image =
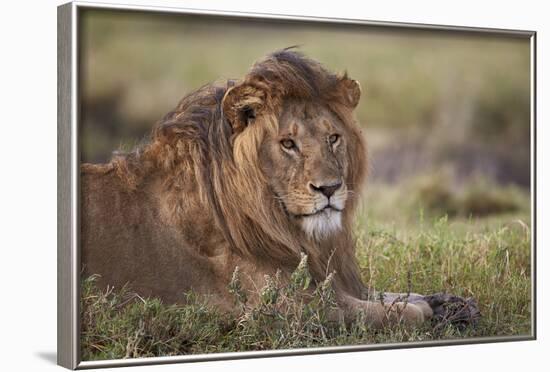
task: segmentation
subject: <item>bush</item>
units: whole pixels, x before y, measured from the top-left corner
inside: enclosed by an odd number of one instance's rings
[[[515,212],[520,210],[528,205],[528,198],[524,191],[517,187],[500,185],[483,176],[473,176],[465,185],[453,184],[452,177],[445,173],[439,173],[421,177],[412,183],[413,194],[412,203],[414,207],[419,207],[429,214],[439,216],[446,215],[450,217],[478,217]]]

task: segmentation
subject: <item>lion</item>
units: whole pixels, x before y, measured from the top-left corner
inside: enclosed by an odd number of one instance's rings
[[[475,317],[477,310],[471,301],[448,295],[384,294],[379,302],[362,282],[356,257],[352,226],[355,211],[368,169],[365,139],[353,113],[360,100],[360,84],[345,74],[330,73],[324,66],[295,50],[285,49],[273,53],[253,65],[242,80],[229,80],[206,85],[185,97],[153,127],[150,141],[126,153],[116,153],[108,164],[81,164],[81,258],[84,275],[100,274],[99,284],[120,287],[128,283],[139,295],[156,297],[167,303],[185,302],[184,293],[191,290],[208,298],[209,302],[225,311],[234,311],[235,303],[227,288],[236,267],[244,274],[243,289],[252,293],[265,281],[265,276],[280,272],[286,282],[305,253],[314,284],[322,282],[328,273],[334,273],[332,283],[341,317],[354,320],[360,311],[372,327],[382,327],[391,323],[420,324],[445,311],[447,303],[461,302],[469,318]]]

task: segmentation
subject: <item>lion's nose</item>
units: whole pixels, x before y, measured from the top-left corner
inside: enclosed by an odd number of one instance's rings
[[[322,193],[323,194],[328,198],[329,198],[342,186],[342,182],[332,183],[334,184],[324,185],[315,185],[312,183],[308,184],[313,191]]]

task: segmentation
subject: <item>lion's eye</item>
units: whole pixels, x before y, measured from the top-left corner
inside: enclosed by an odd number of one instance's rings
[[[295,148],[296,146],[294,141],[290,139],[283,139],[281,142],[281,144],[284,148],[289,150]]]
[[[329,136],[329,143],[332,145],[339,141],[340,136],[337,134],[331,134],[333,135]]]

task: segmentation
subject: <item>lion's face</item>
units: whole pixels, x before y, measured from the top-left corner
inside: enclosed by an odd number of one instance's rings
[[[342,221],[342,213],[345,208],[348,195],[346,180],[348,164],[346,153],[346,143],[347,135],[345,127],[335,115],[322,105],[311,102],[290,101],[286,103],[279,119],[279,131],[266,137],[262,146],[260,162],[270,187],[293,221],[299,224],[306,233],[315,238],[322,238],[340,229]]]

